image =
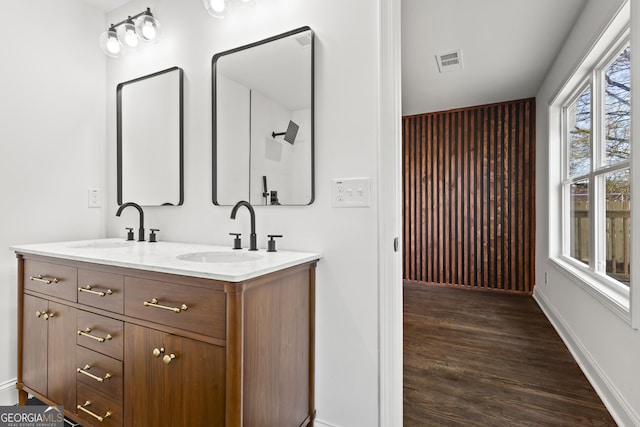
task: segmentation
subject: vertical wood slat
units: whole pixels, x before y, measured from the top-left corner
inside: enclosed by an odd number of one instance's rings
[[[443,284],[532,294],[535,277],[535,98],[448,111],[403,117],[403,180],[404,280]]]

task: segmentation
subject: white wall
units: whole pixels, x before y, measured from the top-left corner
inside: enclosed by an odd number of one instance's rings
[[[549,260],[549,255],[555,251],[556,244],[548,236],[558,236],[557,222],[559,207],[555,185],[559,172],[548,168],[549,157],[558,155],[557,142],[550,138],[549,103],[585,55],[623,2],[622,0],[589,0],[583,12],[537,94],[537,202],[536,277],[535,297],[548,315],[618,423],[623,426],[640,426],[640,389],[637,382],[640,377],[640,333],[632,328],[628,323],[603,305]],[[640,57],[633,55],[633,67],[640,69]],[[635,20],[632,25],[637,26],[640,22]],[[549,275],[545,284],[545,273]],[[553,197],[547,200],[550,193]]]
[[[240,214],[237,221],[229,220],[230,208],[211,205],[211,58],[216,53],[308,24],[316,33],[316,202],[305,207],[256,207],[258,246],[266,247],[266,234],[283,234],[279,248],[317,251],[324,254],[317,271],[316,407],[318,420],[330,426],[378,426],[378,228],[376,188],[370,209],[332,209],[330,199],[330,178],[369,176],[377,183],[379,67],[378,48],[378,3],[366,0],[262,0],[254,9],[220,20],[210,17],[200,1],[136,0],[131,4],[108,14],[110,22],[150,7],[162,24],[163,36],[159,43],[128,57],[107,60],[107,100],[108,182],[115,182],[115,92],[117,83],[173,66],[183,67],[185,75],[185,204],[179,207],[145,208],[146,226],[160,229],[159,239],[231,245],[230,231],[249,233],[248,215]],[[124,236],[124,228],[137,224],[136,212],[125,210],[121,218],[116,218],[115,188],[110,187],[107,200],[108,236]]]
[[[18,399],[15,389],[17,345],[16,340],[16,258],[7,248],[13,244],[99,237],[104,233],[102,209],[87,208],[88,187],[105,188],[105,59],[97,44],[97,37],[104,28],[104,14],[78,0],[39,1],[25,1],[0,2],[0,36],[3,41],[3,57],[0,75],[0,193],[2,200],[0,231],[0,346],[3,350],[0,360],[0,405],[14,404]]]

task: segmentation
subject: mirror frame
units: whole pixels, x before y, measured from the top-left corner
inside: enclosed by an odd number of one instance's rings
[[[159,205],[142,205],[145,206],[181,206],[184,202],[184,72],[182,68],[175,66],[170,68],[124,82],[117,84],[117,155],[117,204],[120,205],[125,202],[122,199],[123,193],[122,160],[123,148],[122,133],[123,135],[122,122],[122,88],[127,85],[138,82],[171,72],[179,71],[179,89],[178,87],[179,106],[179,199],[177,204],[167,203]]]
[[[305,26],[283,33],[255,42],[215,54],[212,58],[212,200],[214,205],[219,206],[228,206],[223,204],[218,203],[217,196],[218,191],[217,188],[218,183],[217,174],[217,105],[216,93],[217,75],[217,62],[221,57],[238,52],[246,50],[288,37],[297,34],[309,31],[311,35],[311,61],[310,65],[311,81],[311,106],[310,131],[311,135],[310,142],[311,152],[310,165],[311,181],[310,179],[311,191],[311,198],[307,203],[279,205],[276,206],[304,206],[311,205],[315,200],[315,34],[309,26]],[[273,205],[254,205],[257,206],[275,206]],[[247,194],[248,201],[251,194]]]

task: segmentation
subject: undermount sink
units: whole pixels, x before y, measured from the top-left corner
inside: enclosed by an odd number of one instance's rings
[[[95,241],[83,242],[76,244],[69,245],[70,248],[102,249],[106,249],[127,247],[132,246],[135,242],[127,241],[120,241],[114,240],[116,241]]]
[[[206,263],[234,263],[254,261],[262,258],[262,255],[252,253],[244,252],[213,251],[212,251],[207,252],[198,252],[179,255],[175,258],[184,261]]]

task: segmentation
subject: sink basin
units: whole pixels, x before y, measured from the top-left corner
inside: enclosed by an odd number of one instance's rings
[[[69,247],[74,249],[78,248],[95,249],[106,249],[127,247],[132,246],[135,242],[127,241],[120,241],[116,240],[114,241],[95,241],[83,242],[75,244],[70,245]]]
[[[176,258],[184,261],[206,263],[236,263],[254,261],[262,258],[262,255],[253,253],[243,252],[213,251],[203,252],[190,253],[179,255]]]

